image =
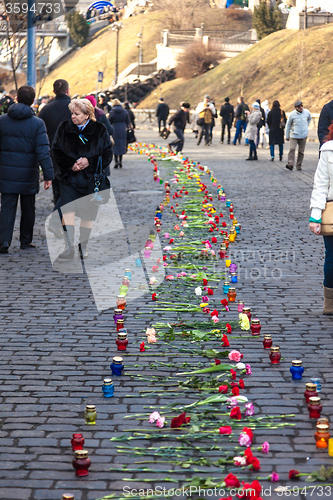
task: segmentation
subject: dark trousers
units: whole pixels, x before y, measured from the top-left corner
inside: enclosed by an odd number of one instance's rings
[[[210,140],[210,132],[211,124],[207,123],[206,123],[201,127],[200,136],[199,134],[198,144],[200,144],[202,137],[205,136],[205,144],[209,144]]]
[[[20,240],[21,246],[29,245],[32,241],[33,237],[33,229],[35,221],[35,194],[27,195],[12,193],[1,193],[1,200],[0,223],[0,241],[2,244],[6,242],[10,246],[12,239],[15,221],[18,200],[20,196],[21,211],[20,232]]]
[[[324,236],[325,251],[324,274],[324,286],[328,288],[333,288],[333,236]]]
[[[176,146],[176,151],[178,152],[182,151],[184,143],[184,130],[183,130],[179,128],[175,128],[174,132],[178,138],[168,144],[171,146]]]
[[[164,129],[166,126],[166,119],[162,118],[159,118],[158,116],[158,130],[160,133],[161,129],[161,125],[162,123]]]
[[[252,157],[252,154],[255,158],[257,155],[255,141],[253,140],[249,140],[249,147],[250,145],[249,152],[249,156]]]
[[[228,136],[228,143],[230,143],[231,137],[231,124],[228,122],[226,122],[222,121],[221,141],[223,142],[224,141],[225,129],[227,126]]]

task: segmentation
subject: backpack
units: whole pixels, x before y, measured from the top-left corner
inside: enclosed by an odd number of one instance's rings
[[[242,105],[242,109],[241,113],[240,118],[242,121],[246,121],[247,120],[247,116],[245,112],[245,111],[250,109],[248,108],[247,104],[243,103]]]

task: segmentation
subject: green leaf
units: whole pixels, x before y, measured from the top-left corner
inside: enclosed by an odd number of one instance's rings
[[[222,363],[218,365],[213,365],[207,368],[196,370],[189,372],[184,372],[178,373],[175,375],[187,375],[201,373],[210,373],[222,371],[229,371],[230,369],[234,369],[235,365],[223,364]]]

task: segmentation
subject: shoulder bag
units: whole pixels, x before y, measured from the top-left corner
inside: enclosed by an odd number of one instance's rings
[[[94,176],[94,186],[93,195],[90,201],[96,205],[102,205],[106,204],[109,200],[110,196],[110,181],[106,175],[102,168],[102,158],[103,157],[99,156],[97,165],[96,170]]]
[[[329,200],[326,204],[325,208],[322,213],[321,220],[322,220],[321,224],[321,228],[320,235],[325,236],[333,236],[333,200]]]
[[[281,110],[281,114],[279,128],[281,129],[285,129],[286,121],[285,123],[284,112],[285,111]]]

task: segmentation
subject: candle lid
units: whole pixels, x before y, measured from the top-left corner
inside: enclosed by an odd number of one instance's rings
[[[265,334],[264,337],[264,339],[269,340],[271,340],[272,339],[271,334]]]
[[[280,348],[281,347],[276,346],[272,346],[271,348],[271,352],[279,352]]]
[[[120,315],[118,314],[123,314],[123,310],[118,308],[115,308],[114,311],[114,313]]]
[[[126,300],[125,297],[126,296],[120,295],[117,296],[118,300]]]
[[[118,356],[117,356],[113,358],[113,363],[116,364],[122,364],[123,360],[123,358]]]
[[[230,287],[229,289],[229,293],[235,293],[236,291],[237,290],[233,287]]]
[[[292,362],[292,366],[302,366],[302,361],[300,360],[293,360]]]
[[[317,385],[313,383],[309,382],[311,383],[306,383],[306,389],[311,391],[315,391],[317,389]]]
[[[108,378],[104,379],[103,383],[105,384],[103,385],[112,385],[112,380],[111,378]]]
[[[73,438],[82,438],[83,436],[83,434],[81,433],[73,433]]]
[[[250,307],[243,307],[243,313],[246,313],[244,314],[249,313],[251,312]]]
[[[126,268],[125,271],[125,273],[130,272],[131,272],[131,269],[130,268]]]
[[[62,500],[75,500],[74,495],[73,495],[69,493],[65,493],[64,495],[63,493]]]
[[[95,411],[96,408],[95,405],[86,405],[86,411]]]
[[[118,320],[117,318],[117,323],[124,323],[124,319],[120,318]]]
[[[236,272],[232,272],[229,274],[233,277],[237,276],[237,273]]]
[[[220,246],[220,250],[226,250],[226,244],[224,243],[223,242]]]
[[[244,301],[240,300],[238,302],[239,306],[240,305],[244,304]]]
[[[87,458],[88,456],[88,451],[86,450],[76,450],[75,453],[75,458]]]
[[[125,332],[118,332],[118,339],[121,340],[125,340],[127,337],[127,333]]]
[[[226,286],[230,284],[230,282],[229,281],[225,281],[224,284],[224,286]]]
[[[254,318],[251,320],[251,324],[259,324],[260,326],[260,319],[256,318]]]
[[[312,396],[314,397],[310,397],[309,400],[310,403],[315,405],[320,404],[321,398],[316,396]]]
[[[329,430],[329,425],[327,424],[318,424],[317,422],[316,429],[320,432],[327,432],[328,428]]]
[[[330,424],[327,418],[328,417],[321,417],[317,420],[317,424],[323,424],[328,426],[329,428],[330,426]]]

